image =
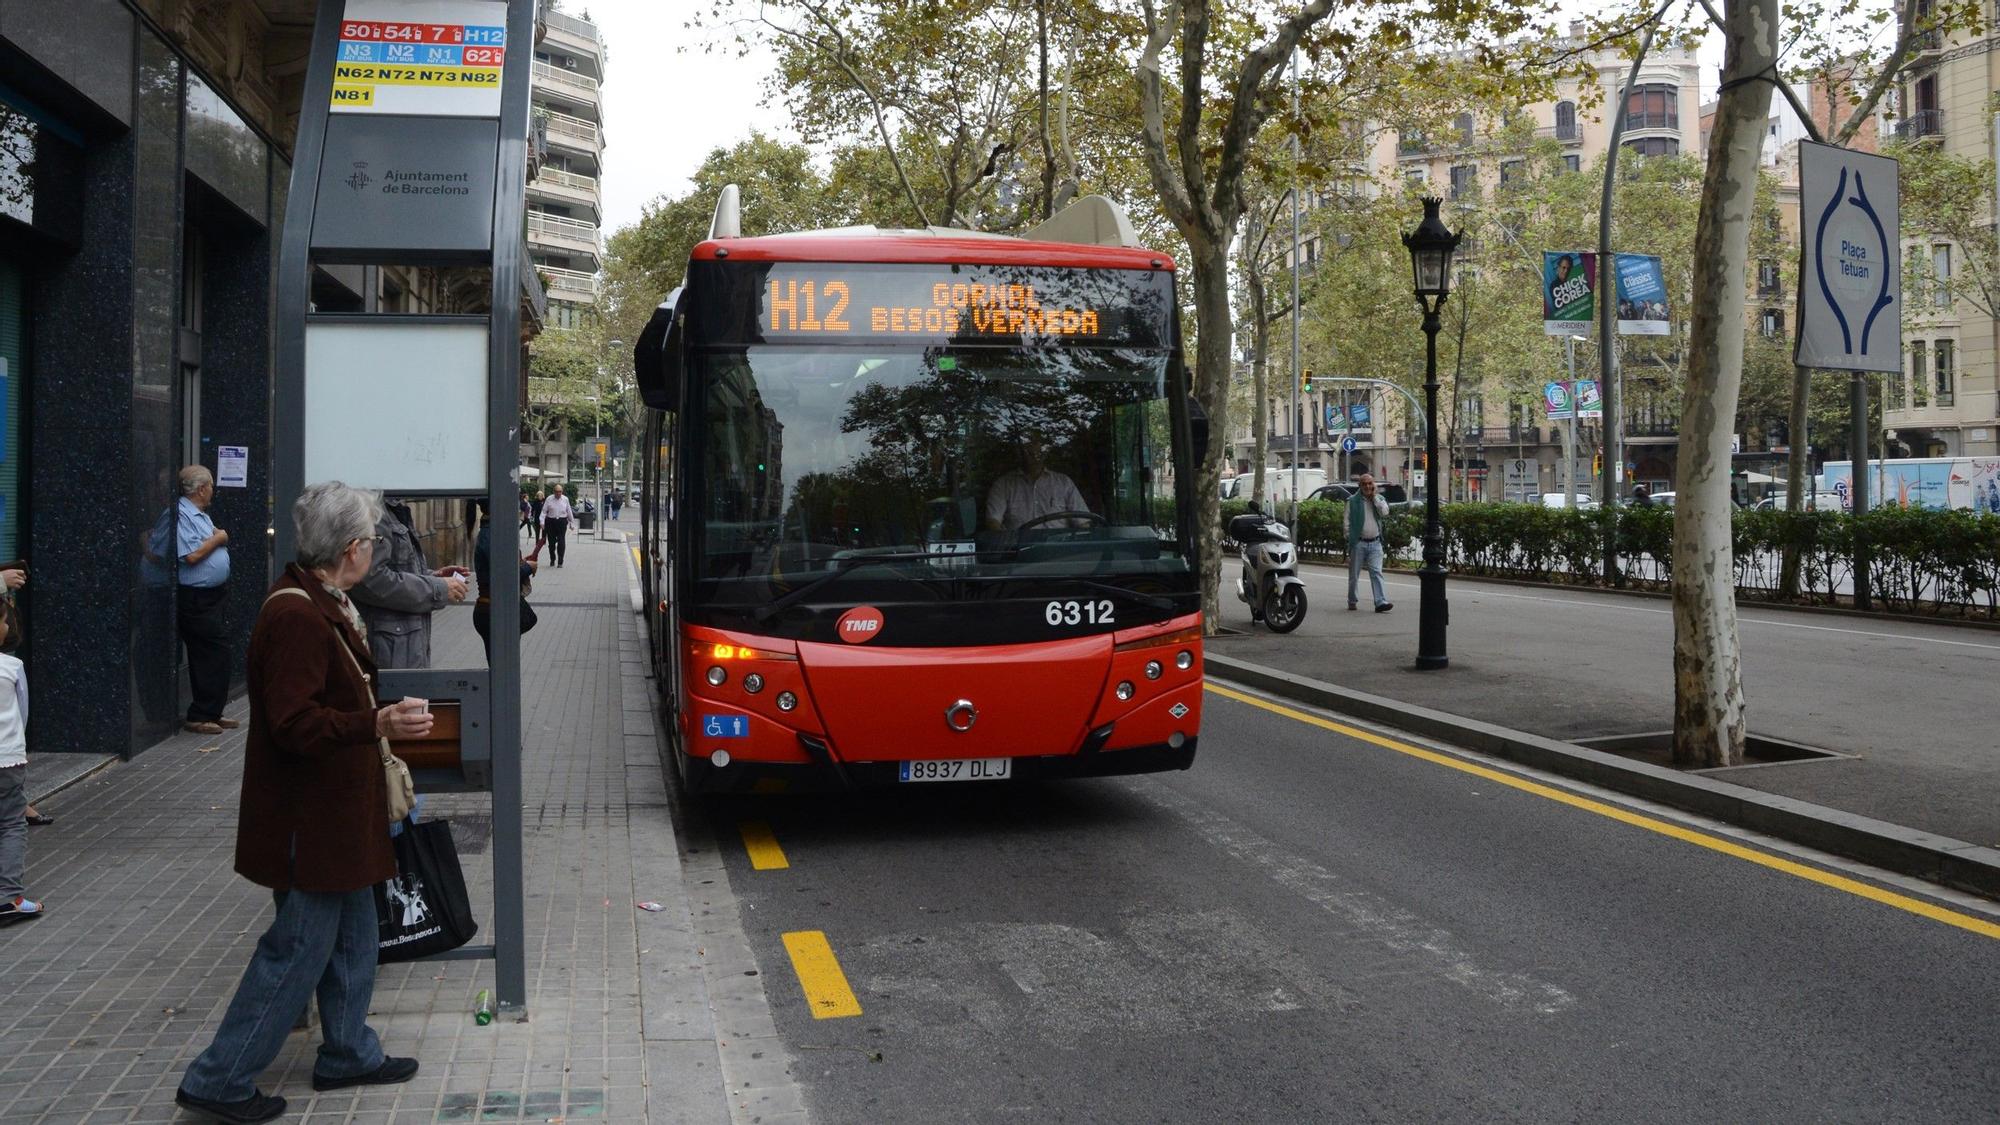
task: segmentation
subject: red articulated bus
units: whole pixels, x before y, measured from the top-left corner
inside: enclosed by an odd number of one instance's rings
[[[846,229],[740,238],[734,187],[725,189],[709,239],[694,247],[684,284],[661,305],[634,350],[640,387],[651,412],[642,479],[642,571],[655,659],[681,774],[692,792],[1077,777],[1188,768],[1195,756],[1202,705],[1201,617],[1191,488],[1208,429],[1187,389],[1171,260],[1138,247],[1124,214],[1105,199],[1087,198],[1021,239],[950,230]]]

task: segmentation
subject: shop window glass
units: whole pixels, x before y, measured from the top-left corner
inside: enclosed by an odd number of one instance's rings
[[[0,400],[0,480],[0,561],[21,558],[19,491],[22,452],[21,437],[21,407],[26,376],[24,330],[27,311],[25,277],[18,265],[0,258],[0,373],[5,379],[4,395]]]
[[[269,152],[264,142],[219,94],[190,69],[186,82],[186,117],[185,160],[188,171],[203,180],[261,225],[266,220],[268,163]]]

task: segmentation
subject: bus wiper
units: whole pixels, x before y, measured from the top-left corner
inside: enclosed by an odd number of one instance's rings
[[[1139,592],[1126,588],[1085,578],[1077,577],[1070,580],[1094,589],[1127,597],[1146,607],[1164,610],[1170,610],[1175,608],[1174,602],[1166,597]]]
[[[818,576],[757,610],[753,616],[757,624],[763,624],[785,608],[797,602],[856,568],[870,564],[915,561],[942,558],[968,559],[974,557],[969,551],[940,551],[906,552],[852,556],[835,560],[834,569]],[[1019,554],[1018,547],[1001,551],[980,551],[982,555]]]

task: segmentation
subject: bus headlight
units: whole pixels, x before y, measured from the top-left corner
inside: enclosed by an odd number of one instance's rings
[[[1149,661],[1145,666],[1144,671],[1146,678],[1150,680],[1156,680],[1160,678],[1163,673],[1163,667],[1159,661]]]
[[[1121,681],[1116,687],[1115,692],[1116,698],[1121,701],[1128,701],[1133,697],[1135,688],[1130,681]]]
[[[746,692],[753,694],[761,692],[764,687],[764,681],[761,675],[756,673],[751,673],[744,678],[743,685]]]
[[[707,670],[706,677],[708,683],[713,686],[720,686],[725,683],[727,676],[726,670],[719,666],[712,666]]]
[[[776,703],[779,709],[784,712],[790,712],[796,708],[798,701],[795,695],[788,691],[780,693],[776,698]]]
[[[1193,660],[1191,652],[1186,650],[1182,650],[1175,656],[1175,664],[1178,669],[1182,670],[1186,670],[1190,668]]]

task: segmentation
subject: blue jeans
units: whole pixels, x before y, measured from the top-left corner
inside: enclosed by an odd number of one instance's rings
[[[1379,538],[1373,542],[1365,542],[1357,539],[1349,543],[1349,567],[1347,601],[1349,606],[1358,605],[1357,590],[1360,569],[1365,566],[1368,572],[1375,606],[1379,606],[1387,602],[1382,577],[1382,568],[1384,556],[1382,543]]]
[[[324,1078],[346,1078],[376,1070],[385,1059],[377,1035],[366,1021],[376,975],[379,934],[372,888],[344,893],[276,892],[277,914],[270,928],[263,934],[212,1043],[188,1068],[180,1087],[198,1098],[227,1102],[245,1099],[256,1093],[256,1078],[276,1057],[313,991],[317,991],[324,1038],[313,1071]]]

